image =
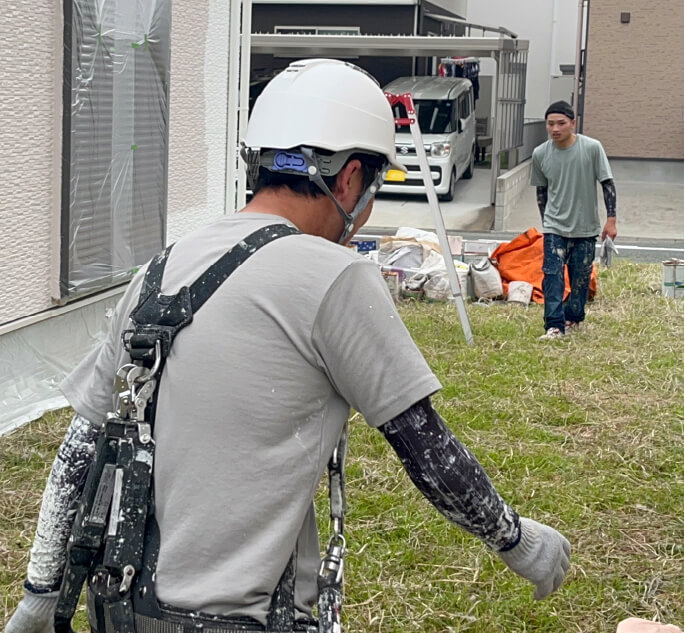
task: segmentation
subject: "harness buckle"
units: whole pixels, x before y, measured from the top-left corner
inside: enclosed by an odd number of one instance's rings
[[[343,534],[334,534],[329,541],[327,548],[326,554],[322,559],[319,571],[319,575],[324,578],[332,574],[335,574],[335,583],[338,584],[342,582],[344,562],[343,558],[346,547],[346,542]]]
[[[123,569],[123,577],[119,589],[119,594],[124,594],[129,591],[132,584],[133,579],[135,575],[135,568],[131,565],[126,565]]]

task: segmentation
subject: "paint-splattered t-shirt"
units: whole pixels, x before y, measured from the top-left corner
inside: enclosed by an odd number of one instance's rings
[[[441,387],[402,322],[376,265],[351,250],[310,235],[293,235],[267,244],[242,265],[195,315],[192,323],[177,336],[162,376],[156,422],[155,500],[161,540],[156,586],[158,599],[174,606],[220,614],[251,616],[264,622],[271,595],[297,543],[296,607],[308,615],[315,599],[319,549],[312,499],[351,406],[376,428]],[[131,283],[117,309],[108,339],[66,378],[61,388],[76,411],[91,421],[100,422],[112,405],[111,388],[116,370],[125,361],[119,335],[128,325],[128,316],[138,300],[142,278],[140,273]],[[231,215],[176,242],[167,263],[161,291],[168,295],[191,283],[230,247],[260,227],[285,220],[279,217],[245,212]]]

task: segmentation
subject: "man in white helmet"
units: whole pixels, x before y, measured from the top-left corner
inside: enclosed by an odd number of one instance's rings
[[[215,292],[175,341],[159,383],[155,428],[154,510],[160,536],[151,593],[142,588],[133,596],[159,608],[154,616],[136,617],[136,629],[145,632],[188,631],[201,624],[209,631],[317,631],[311,610],[317,599],[318,541],[312,498],[352,406],[388,439],[420,491],[450,520],[483,540],[509,567],[535,585],[535,598],[542,599],[560,586],[569,567],[570,545],[556,530],[521,517],[500,498],[477,460],[454,436],[431,406],[429,396],[441,388],[401,321],[376,265],[343,246],[370,215],[373,198],[388,168],[402,169],[395,158],[393,114],[376,81],[355,66],[330,59],[295,62],[270,82],[255,104],[243,150],[254,195],[247,207],[179,240],[167,256],[160,292],[169,297],[197,279],[207,267],[262,226],[285,225],[300,231],[259,247]],[[108,339],[67,377],[61,387],[77,414],[58,455],[46,489],[26,581],[26,596],[7,626],[6,633],[44,633],[51,630],[73,515],[70,510],[92,456],[96,434],[111,407],[112,385],[118,368],[130,360],[121,343],[144,283],[142,273],[132,281],[114,316]],[[273,607],[283,590],[286,575],[294,582],[293,603],[288,613]],[[93,630],[100,624],[90,609]]]

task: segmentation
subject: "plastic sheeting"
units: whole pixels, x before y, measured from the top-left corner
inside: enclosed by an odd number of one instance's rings
[[[67,402],[58,389],[59,382],[90,350],[104,339],[109,316],[121,294],[110,297],[47,319],[26,327],[0,336],[0,437],[24,424],[40,417],[47,411],[67,406]]]
[[[65,3],[64,99],[65,103],[63,173],[62,232],[68,237],[62,241],[60,291],[63,298],[125,282],[138,267],[163,248],[165,240],[168,136],[168,103],[170,52],[170,0],[74,0]]]

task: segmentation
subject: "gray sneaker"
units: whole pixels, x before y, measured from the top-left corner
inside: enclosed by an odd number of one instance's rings
[[[581,322],[567,321],[565,323],[565,330],[566,334],[577,332],[580,330],[581,326]]]
[[[544,335],[540,336],[538,340],[551,340],[564,338],[565,334],[560,328],[554,327],[549,327]]]

